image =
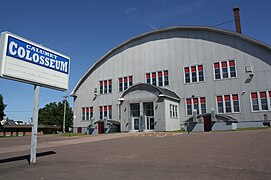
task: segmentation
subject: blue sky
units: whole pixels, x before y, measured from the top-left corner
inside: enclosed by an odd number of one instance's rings
[[[44,88],[41,88],[40,95],[39,108],[43,107],[48,103],[61,101],[65,95],[70,93],[82,75],[101,57],[111,49],[130,38],[155,29],[159,29],[172,26],[187,26],[189,25],[212,26],[234,19],[232,10],[234,6],[239,6],[242,26],[242,33],[257,40],[271,44],[271,22],[269,18],[271,15],[271,1],[267,0],[186,0],[116,0],[112,1],[108,0],[72,0],[0,0],[0,32],[8,31],[45,46],[49,48],[64,54],[71,58],[70,84],[68,92],[62,92]],[[7,106],[5,112],[8,117],[17,120],[29,121],[32,115],[33,103],[33,85],[21,83],[0,78],[0,92],[4,97],[4,101]],[[216,27],[233,31],[235,31],[234,22]],[[69,101],[72,106],[73,97],[69,97]]]

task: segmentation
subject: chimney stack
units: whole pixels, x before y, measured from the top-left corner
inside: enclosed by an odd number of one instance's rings
[[[236,8],[233,8],[234,15],[235,23],[236,32],[241,34],[241,25],[240,20],[239,9],[240,11],[239,7],[234,7]]]

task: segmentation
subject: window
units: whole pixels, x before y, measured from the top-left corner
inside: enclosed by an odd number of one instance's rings
[[[203,69],[203,65],[199,65],[198,68],[198,75],[200,83],[202,81],[204,81],[204,76]]]
[[[154,111],[153,102],[144,102],[143,105],[144,115],[149,116],[154,116]]]
[[[226,113],[231,112],[232,112],[231,108],[231,104],[230,95],[226,95],[225,97],[224,95],[225,103]]]
[[[90,121],[92,117],[93,119],[93,107],[90,107],[89,115],[90,117]]]
[[[222,65],[222,74],[224,79],[227,78],[228,78],[228,73],[227,62],[223,62],[221,63]]]
[[[253,92],[255,93],[251,93],[252,110],[254,111],[259,111],[259,107],[258,98],[257,92]]]
[[[134,103],[130,104],[130,110],[131,116],[136,117],[140,117],[140,104],[138,103]]]
[[[185,67],[184,70],[184,81],[186,84],[189,83],[203,82],[204,80],[204,74],[203,65],[195,65],[197,66]]]
[[[201,113],[204,114],[206,113],[206,106],[205,97],[201,97],[200,99],[201,109]]]
[[[240,112],[239,106],[239,102],[238,95],[236,94],[234,95],[232,95],[233,104],[233,108],[234,112]]]
[[[146,76],[146,82],[149,84],[151,84],[150,75],[150,73],[147,73]]]
[[[222,79],[234,78],[237,77],[236,69],[236,65],[235,60],[227,60],[229,61],[218,62],[214,63],[214,78],[215,80]]]
[[[259,92],[251,92],[250,96],[251,100],[252,113],[253,112],[262,111],[270,111],[271,109],[271,91],[263,91]]]
[[[170,104],[170,117],[178,118],[176,117],[178,117],[177,110],[177,105],[174,105]]]
[[[108,106],[109,115],[109,119],[112,119],[112,106]]]
[[[103,107],[101,106],[99,107],[100,115],[100,119],[103,119]]]
[[[202,114],[206,113],[206,98],[204,97],[197,97],[195,98],[187,98],[186,101],[186,114],[189,115],[187,116],[192,115],[194,109],[195,111],[196,109],[197,114]]]
[[[239,102],[239,98],[238,94],[230,94],[232,95],[228,95],[218,96],[216,97],[217,103],[217,112],[221,114],[224,113],[235,113],[240,112]]]
[[[112,93],[112,80],[108,80],[108,93]]]
[[[108,118],[107,115],[107,106],[104,106],[103,118]]]
[[[100,81],[100,94],[103,94],[103,81]]]
[[[103,94],[112,93],[112,80],[103,80],[105,81],[100,81],[100,94]]]
[[[192,115],[192,106],[191,99],[186,99],[186,105],[187,111],[187,115]]]
[[[191,71],[192,73],[191,72],[192,76],[192,82],[197,82],[197,77],[196,66],[192,66],[194,67],[191,67]]]
[[[127,77],[124,77],[124,91],[128,88],[128,84]]]
[[[268,110],[268,106],[266,92],[264,91],[265,92],[260,92],[261,107],[262,110]]]
[[[86,120],[90,120],[89,113],[89,108],[88,107],[84,109],[86,109]]]
[[[107,106],[108,105],[104,106],[100,106],[100,119],[103,120],[105,118],[112,119],[112,106],[111,105]]]
[[[156,86],[156,72],[155,72],[153,73],[152,74],[152,85]]]
[[[230,60],[232,61],[229,61],[230,71],[230,76],[232,77],[236,77],[236,73],[235,64],[234,60]]]
[[[133,76],[125,76],[127,77],[123,77],[119,78],[119,92],[123,91],[124,89],[124,91],[129,88],[129,87],[133,85]]]
[[[123,88],[122,78],[119,78],[119,90],[120,92],[124,90],[123,89],[122,86]]]
[[[168,86],[169,85],[169,81],[168,72],[167,70],[165,71],[164,72],[164,86]]]
[[[85,118],[85,113],[86,109],[84,108],[82,108],[82,119],[84,122]]]
[[[161,71],[159,72],[158,73],[158,84],[159,86],[163,86],[163,82],[162,71]]]
[[[151,84],[155,86],[167,86],[169,85],[169,81],[168,72],[166,69],[165,71],[161,71],[149,73],[146,73],[146,82],[149,84]]]
[[[220,67],[219,63],[214,63],[215,79],[221,79],[220,71]]]
[[[185,83],[190,83],[190,72],[189,67],[185,67],[187,68],[184,68],[185,74]]]
[[[133,85],[133,76],[129,76],[129,87]]]
[[[107,80],[105,80],[104,83],[104,94],[108,93],[107,92]]]
[[[217,96],[217,101],[218,113],[223,113],[224,111],[223,104],[223,100],[222,96]]]

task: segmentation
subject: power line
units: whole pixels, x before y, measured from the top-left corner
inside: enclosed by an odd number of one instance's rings
[[[226,24],[233,22],[235,21],[233,20],[228,20],[230,21],[226,21],[212,26],[210,27],[215,27]]]

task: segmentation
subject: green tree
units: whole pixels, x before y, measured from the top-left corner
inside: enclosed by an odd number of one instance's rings
[[[0,94],[0,121],[3,120],[4,116],[5,116],[4,111],[4,110],[6,106],[4,103],[2,94]]]
[[[39,109],[39,124],[50,125],[55,125],[62,126],[63,124],[64,106],[63,102],[57,102],[59,103],[54,102],[53,103],[47,104],[46,104],[44,108]],[[71,127],[73,120],[73,114],[72,109],[69,104],[70,103],[66,102],[66,115],[65,122],[66,132],[67,132],[69,127]]]

